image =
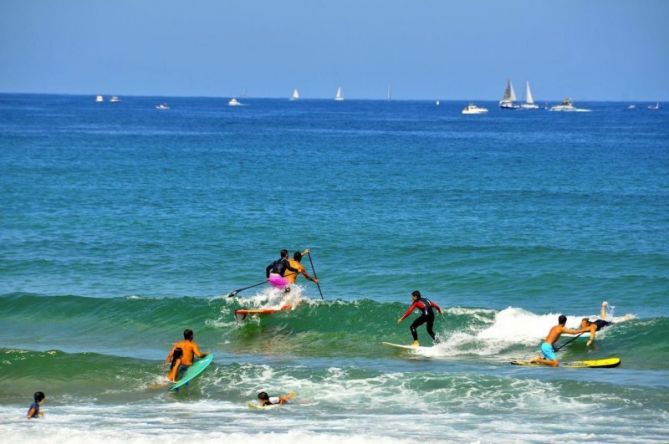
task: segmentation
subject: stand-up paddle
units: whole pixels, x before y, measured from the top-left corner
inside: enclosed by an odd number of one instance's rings
[[[227,297],[232,297],[236,296],[239,292],[252,288],[265,284],[268,281],[264,280],[262,282],[252,285],[238,289],[234,290],[227,295]]]
[[[314,276],[314,278],[318,279],[310,252],[308,254],[311,266]],[[319,283],[316,283],[317,286],[322,300],[324,300],[323,294]]]
[[[565,346],[579,338],[579,337],[585,333],[586,332],[584,332],[579,333],[579,334],[567,341],[559,347],[555,348],[555,352],[557,352],[561,349],[565,347]]]

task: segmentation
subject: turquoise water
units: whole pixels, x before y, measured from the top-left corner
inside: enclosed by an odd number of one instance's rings
[[[195,427],[204,441],[269,439],[273,442],[415,442],[555,442],[666,442],[669,438],[669,311],[665,303],[669,288],[669,115],[665,110],[628,109],[624,103],[578,103],[591,113],[503,112],[490,103],[487,116],[461,116],[462,103],[401,102],[245,100],[246,106],[231,109],[223,99],[130,97],[117,104],[95,104],[89,96],[0,95],[0,411],[15,441],[180,441]],[[508,360],[530,357],[560,312],[569,315],[569,326],[584,316],[597,315],[602,299],[611,302],[615,325],[605,330],[592,349],[579,339],[560,353],[564,361],[618,355],[624,364],[608,370],[532,369],[509,366]],[[227,299],[229,291],[263,281],[265,267],[283,247],[292,250],[310,247],[326,301],[310,282],[292,292],[296,310],[238,324],[233,309],[282,304],[282,295],[261,286]],[[174,396],[154,387],[164,373],[160,365],[171,344],[189,326],[203,348],[216,353],[215,364],[186,392]],[[395,324],[418,288],[447,310],[434,327],[443,343],[427,352],[405,353],[381,347],[380,341],[409,342],[408,322]],[[259,390],[299,392],[295,405],[268,412],[252,412],[245,407]],[[35,390],[47,392],[46,421],[29,424],[22,418]],[[153,109],[162,100],[171,103],[169,112]]]

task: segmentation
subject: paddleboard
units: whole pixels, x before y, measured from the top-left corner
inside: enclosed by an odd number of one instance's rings
[[[403,349],[404,350],[417,351],[431,348],[432,347],[416,346],[408,345],[391,343],[387,342],[382,342],[382,345],[393,348]]]
[[[600,359],[565,362],[560,363],[560,367],[575,368],[611,368],[616,367],[621,364],[621,359],[617,357],[612,357]],[[510,363],[514,365],[536,367],[549,367],[542,364],[534,363],[530,361],[517,360]]]
[[[249,409],[256,410],[270,410],[276,408],[282,407],[282,405],[280,404],[265,405],[265,406],[259,404],[255,402],[249,402],[247,405]]]
[[[213,354],[208,354],[205,358],[197,360],[193,364],[183,375],[177,382],[170,386],[169,390],[175,390],[199,376],[212,362],[214,357]]]
[[[288,304],[278,308],[268,308],[246,309],[238,309],[234,311],[234,315],[238,320],[242,320],[251,315],[266,315],[273,314],[278,312],[290,310],[292,309],[292,305]]]

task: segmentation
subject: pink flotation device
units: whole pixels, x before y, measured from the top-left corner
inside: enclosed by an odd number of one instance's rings
[[[269,276],[268,280],[269,284],[276,288],[281,289],[282,289],[289,285],[289,281],[284,277],[283,277],[278,274],[271,273]]]

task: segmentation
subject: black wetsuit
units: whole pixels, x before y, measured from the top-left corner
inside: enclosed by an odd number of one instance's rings
[[[269,278],[270,273],[278,274],[281,276],[285,275],[286,269],[294,273],[298,273],[299,271],[290,266],[289,262],[287,258],[281,258],[267,266],[266,271],[266,277]]]
[[[605,320],[599,319],[591,323],[596,326],[596,331],[598,331],[605,327],[612,325],[614,323]]]
[[[436,338],[435,334],[433,330],[433,326],[435,317],[433,308],[432,303],[428,300],[430,299],[422,298],[418,300],[423,303],[421,308],[419,304],[415,304],[420,308],[422,312],[420,316],[414,320],[410,327],[410,330],[413,337],[414,341],[418,341],[417,328],[424,323],[426,323],[426,328],[428,333],[434,341]]]

